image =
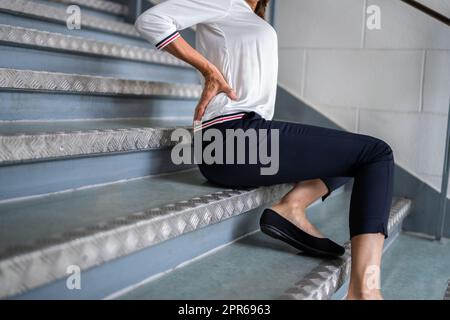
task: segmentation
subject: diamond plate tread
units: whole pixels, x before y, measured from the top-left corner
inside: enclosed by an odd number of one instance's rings
[[[343,285],[348,278],[350,273],[351,260],[350,251],[351,248],[350,241],[345,243],[346,253],[340,259],[325,261],[311,271],[308,275],[303,278],[292,287],[287,290],[280,298],[288,300],[325,300],[330,299],[335,292]],[[394,199],[391,210],[388,227],[388,232],[400,224],[410,211],[411,205],[411,200],[403,198]]]
[[[448,280],[448,285],[446,291],[444,295],[444,300],[450,300],[450,280]]]
[[[189,126],[191,119],[154,119],[142,120],[119,119],[115,120],[36,122],[6,122],[0,125],[0,165],[19,161],[36,160],[117,152],[127,152],[171,147],[177,143],[171,140],[171,135],[174,130],[181,127],[191,130]]]
[[[149,96],[159,96],[194,99],[199,98],[202,90],[202,86],[195,84],[175,84],[171,83],[139,80],[120,79],[110,77],[83,75],[40,71],[0,68],[0,89],[10,89],[26,91],[47,91],[84,94],[101,95]]]
[[[83,270],[90,268],[195,230],[203,228],[248,211],[275,200],[287,192],[293,185],[276,185],[254,189],[238,190],[228,189],[202,195],[186,200],[178,201],[155,208],[150,207],[144,210],[139,210],[125,216],[104,221],[82,228],[77,228],[69,232],[47,236],[26,245],[11,246],[0,252],[0,297],[12,296],[63,277],[66,275],[67,265],[78,265]],[[167,188],[167,192],[171,192],[172,188]]]
[[[188,64],[163,51],[136,46],[124,45],[62,34],[49,32],[26,28],[0,24],[0,42],[34,48],[55,50],[69,52],[79,54],[85,54],[137,61],[170,65],[191,68]]]
[[[63,9],[54,7],[54,6],[47,5],[25,0],[0,0],[0,11],[8,12],[14,14],[27,16],[35,18],[53,21],[64,24],[66,24],[67,12]],[[142,39],[132,24],[121,22],[111,20],[97,17],[83,13],[81,20],[81,28],[92,29],[115,34]]]
[[[127,16],[128,12],[128,7],[119,3],[114,2],[110,1],[100,0],[49,0],[51,1],[71,5],[77,5],[101,11],[112,14]]]

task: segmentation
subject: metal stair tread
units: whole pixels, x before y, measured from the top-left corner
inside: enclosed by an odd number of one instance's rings
[[[260,232],[258,232],[225,247],[157,278],[152,279],[128,292],[112,296],[117,299],[262,299],[276,299],[282,297],[286,291],[292,295],[295,284],[302,283],[301,290],[311,293],[316,292],[318,287],[332,284],[328,278],[314,271],[320,267],[326,275],[332,270],[343,266],[346,262],[347,257],[331,260],[323,259],[306,255],[283,243],[270,238]],[[348,237],[347,222],[348,203],[349,191],[346,196],[332,198],[310,210],[311,221],[315,224],[327,235],[335,235],[342,244],[344,237]],[[316,210],[325,210],[327,214],[317,214]],[[331,217],[335,223],[330,224]],[[327,298],[322,295],[316,298]]]
[[[179,141],[172,141],[171,134],[177,128],[192,129],[192,118],[162,118],[152,119],[143,119],[90,120],[76,121],[55,121],[43,122],[37,121],[27,122],[17,121],[0,123],[0,164],[8,164],[23,161],[29,161],[80,156],[87,156],[101,154],[109,154],[119,152],[129,152],[173,147]],[[184,130],[183,137],[189,138],[188,133]]]
[[[272,201],[288,191],[289,185],[280,185],[251,189],[231,190],[210,185],[197,170],[191,170],[141,179],[94,188],[71,191],[40,197],[22,199],[0,203],[1,224],[0,257],[0,292],[5,295],[13,295],[60,278],[64,276],[67,265],[75,264],[84,269],[98,265],[191,231],[213,224],[256,208],[267,202]],[[39,274],[33,274],[37,269]]]
[[[156,208],[172,203],[223,190],[222,188],[209,184],[199,171],[194,169],[172,174],[165,174],[134,180],[115,183],[97,187],[86,188],[43,196],[7,201],[0,204],[1,227],[0,240],[0,252],[8,247],[17,246],[36,241],[52,234],[63,234],[73,229],[81,228],[149,209]]]
[[[120,3],[115,2],[106,0],[49,0],[52,2],[60,3],[70,5],[75,4],[73,5],[78,5],[86,8],[98,10],[102,12],[125,16],[128,12],[128,7]]]
[[[0,68],[0,90],[14,90],[27,91],[50,92],[60,92],[76,94],[106,95],[121,96],[137,96],[141,97],[152,96],[156,96],[176,98],[195,99],[199,97],[202,89],[201,85],[195,84],[174,83],[125,79],[112,77],[75,74],[18,69]]]
[[[39,30],[30,28],[0,24],[0,41],[5,43],[32,48],[70,52],[80,54],[87,54],[115,58],[163,64],[191,68],[188,64],[172,56],[165,52],[154,49],[148,46],[135,46],[98,40],[89,38]]]
[[[56,22],[62,24],[66,24],[66,14],[65,10],[61,8],[57,8],[53,6],[26,0],[0,0],[0,12],[5,12],[17,15],[23,15],[29,17],[43,19]],[[104,32],[116,34],[136,38],[141,38],[132,24],[101,18],[91,15],[83,14],[83,18],[81,21],[81,26],[85,28],[103,31]]]

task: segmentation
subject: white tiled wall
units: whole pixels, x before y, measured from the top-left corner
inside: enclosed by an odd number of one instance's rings
[[[427,49],[450,49],[450,42],[449,27],[442,23],[438,22],[433,18],[419,11],[400,1],[384,0],[367,0],[368,5],[378,5],[381,9],[382,30],[366,30],[365,43],[365,48],[410,49],[414,49],[418,48]]]
[[[305,73],[304,66],[305,50],[301,49],[285,49],[279,51],[279,81],[283,82],[287,86],[296,93],[303,94],[303,77]]]
[[[334,47],[339,48],[360,47],[362,39],[361,36],[363,5],[364,1],[358,0],[313,0],[309,1],[293,0],[278,0],[276,4],[275,13],[276,24],[278,29],[283,31],[278,34],[281,47],[323,47],[327,48]],[[335,13],[345,11],[345,15]]]
[[[384,0],[276,0],[275,23],[279,35],[280,57],[279,83],[291,92],[312,103],[327,116],[348,130],[376,136],[385,140],[393,147],[397,163],[439,190],[440,185],[450,92],[450,28],[399,1]],[[378,5],[381,10],[381,30],[367,30],[365,8],[369,5]],[[421,2],[450,16],[450,0],[422,0]]]
[[[322,105],[340,105],[351,106],[366,109],[373,109],[413,111],[420,110],[421,73],[423,61],[423,53],[419,51],[353,50],[308,50],[307,55],[307,61],[304,97]]]
[[[427,50],[426,54],[424,78],[423,105],[423,112],[441,113],[442,114],[447,113],[448,107],[450,80],[450,50]]]

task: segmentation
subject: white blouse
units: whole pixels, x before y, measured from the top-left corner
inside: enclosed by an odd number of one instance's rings
[[[233,101],[224,93],[217,94],[208,105],[202,120],[205,121],[218,116],[245,111],[255,111],[264,118],[269,120],[273,118],[277,84],[278,62],[278,46],[276,33],[270,24],[256,15],[245,0],[169,0],[151,8],[138,17],[136,24],[136,28],[143,37],[159,49],[163,48],[180,36],[177,31],[196,25],[196,49],[220,70],[228,83],[236,92],[238,99]]]

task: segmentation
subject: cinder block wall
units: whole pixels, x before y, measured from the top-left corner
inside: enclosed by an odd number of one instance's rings
[[[275,26],[279,34],[280,63],[279,84],[293,94],[309,102],[321,112],[350,131],[373,135],[386,140],[394,149],[397,163],[435,188],[440,190],[447,116],[450,93],[450,28],[419,11],[397,0],[277,0],[275,8]],[[381,30],[367,30],[366,25],[368,5],[378,5],[381,10]],[[450,0],[422,0],[423,3],[450,17]]]

